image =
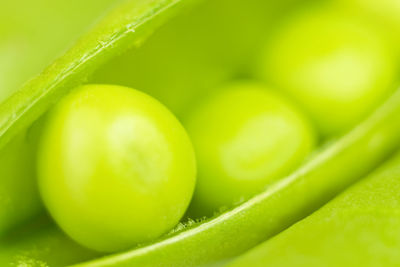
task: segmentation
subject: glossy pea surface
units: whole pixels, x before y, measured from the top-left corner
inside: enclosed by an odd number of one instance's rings
[[[322,8],[316,8],[311,11],[300,11],[282,24],[268,40],[262,59],[262,75],[270,82],[283,91],[302,107],[311,116],[318,128],[324,136],[339,135],[350,129],[367,115],[396,88],[395,84],[397,68],[396,53],[387,37],[370,24],[361,21],[331,10],[326,10]]]
[[[186,126],[194,144],[198,163],[198,178],[191,212],[196,216],[210,215],[222,207],[230,207],[236,202],[246,199],[261,191],[269,184],[277,179],[282,178],[299,165],[313,148],[315,143],[314,133],[306,117],[282,97],[258,84],[244,82],[230,85],[225,88],[199,105],[186,120]]]
[[[191,143],[185,131],[174,115],[156,100],[145,94],[129,88],[105,85],[88,85],[79,88],[63,99],[50,114],[40,144],[38,162],[39,184],[41,195],[51,215],[62,229],[80,244],[95,250],[108,252],[121,250],[158,237],[172,228],[182,217],[191,199],[195,183],[195,159]]]

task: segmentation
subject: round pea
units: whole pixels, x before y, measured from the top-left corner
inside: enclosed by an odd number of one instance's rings
[[[77,89],[63,99],[50,114],[41,140],[38,157],[38,171],[40,191],[45,204],[53,218],[63,230],[79,243],[94,250],[108,252],[126,249],[138,243],[154,239],[165,233],[175,226],[186,211],[194,191],[196,166],[193,148],[185,130],[171,112],[157,101],[144,93],[125,87],[105,85],[87,85]]]
[[[276,87],[281,89],[304,109],[312,118],[318,128],[324,136],[338,135],[348,130],[361,120],[395,89],[395,84],[397,68],[396,57],[393,47],[385,36],[372,26],[345,16],[335,12],[319,9],[313,9],[306,11],[300,12],[281,25],[271,37],[266,46],[262,59],[261,75]]]
[[[198,177],[192,206],[189,213],[190,216],[199,216],[210,215],[221,207],[231,207],[235,202],[248,198],[264,189],[267,185],[291,172],[301,163],[314,147],[315,141],[314,132],[306,118],[295,107],[280,96],[258,84],[244,82],[228,86],[198,106],[184,121],[195,148],[198,165]]]

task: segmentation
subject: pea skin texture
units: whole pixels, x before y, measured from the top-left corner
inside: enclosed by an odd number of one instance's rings
[[[129,88],[107,85],[87,85],[77,89],[63,99],[50,114],[40,143],[38,159],[39,186],[43,200],[51,215],[62,229],[77,242],[91,249],[104,252],[112,252],[129,248],[140,242],[145,242],[160,236],[175,226],[186,211],[192,196],[195,184],[196,168],[194,152],[190,141],[184,129],[172,113],[157,101],[144,93]]]
[[[327,137],[343,134],[364,118],[395,89],[395,83],[397,71],[396,54],[388,38],[369,23],[338,13],[320,8],[306,11],[301,11],[283,23],[269,39],[262,57],[261,70],[261,75],[277,88],[281,89],[307,112],[323,135]]]
[[[222,207],[230,207],[236,202],[248,198],[261,191],[269,184],[278,179],[282,178],[296,168],[313,149],[315,142],[314,132],[307,120],[297,109],[280,96],[258,84],[243,82],[229,86],[199,105],[186,120],[186,126],[195,148],[198,165],[198,178],[192,205],[188,215],[194,217],[211,215]]]

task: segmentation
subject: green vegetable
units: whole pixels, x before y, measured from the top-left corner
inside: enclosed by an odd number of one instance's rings
[[[392,45],[378,29],[370,25],[334,11],[313,8],[309,10],[304,10],[290,18],[277,29],[267,43],[263,57],[262,67],[260,71],[265,78],[283,91],[301,105],[311,116],[322,133],[326,136],[341,134],[348,130],[372,111],[378,103],[387,97],[394,89],[398,68],[398,58]]]
[[[221,207],[231,207],[233,203],[247,199],[259,192],[263,191],[266,186],[288,174],[295,169],[314,148],[315,140],[313,131],[305,116],[282,97],[261,85],[248,82],[243,82],[224,87],[222,91],[211,97],[197,107],[187,119],[185,124],[195,147],[199,173],[194,196],[191,215],[197,214],[198,216],[211,215]]]
[[[0,89],[0,95],[3,91],[7,95],[32,76],[39,74],[41,69],[73,43],[77,36],[84,32],[94,19],[111,5],[118,5],[88,33],[67,52],[36,77],[28,82],[15,94],[0,105],[0,157],[8,160],[0,162],[0,188],[8,188],[0,191],[0,227],[0,236],[16,225],[26,221],[32,216],[43,210],[35,186],[30,186],[36,177],[32,167],[35,160],[31,149],[37,141],[36,135],[30,134],[29,128],[34,121],[72,88],[84,82],[122,84],[142,89],[159,99],[178,115],[184,114],[186,108],[191,106],[207,88],[212,88],[235,75],[239,68],[241,73],[245,61],[249,62],[256,52],[251,48],[261,37],[260,32],[269,28],[271,18],[286,5],[297,0],[269,1],[249,0],[244,6],[241,0],[200,1],[194,0],[132,0],[124,2],[104,0],[94,1],[66,0],[54,0],[50,6],[47,0],[40,0],[33,2],[22,0],[15,3],[10,1],[0,8],[0,20],[7,34],[0,34],[0,51],[3,47],[1,41],[15,38],[18,42],[12,44],[13,54],[6,49],[4,53],[13,57],[0,63],[7,71],[0,73],[0,80],[5,82]],[[165,24],[158,32],[147,41],[148,37],[161,24]],[[205,2],[192,10],[188,8],[194,2]],[[177,18],[165,23],[176,12],[182,13]],[[225,20],[219,19],[222,12]],[[246,18],[246,24],[241,23]]]
[[[33,165],[35,160],[34,146],[37,141],[37,135],[30,133],[29,129],[34,122],[57,101],[70,90],[87,79],[88,75],[97,67],[111,57],[141,42],[165,19],[181,7],[180,0],[142,0],[140,1],[128,1],[115,10],[89,34],[63,56],[46,69],[41,75],[31,80],[16,93],[0,104],[0,159],[7,159],[0,162],[0,181],[0,236],[14,226],[25,221],[42,210],[42,205],[39,199],[36,186],[33,186],[35,177]]]
[[[130,251],[109,256],[77,265],[81,267],[118,266],[196,266],[221,261],[239,255],[259,243],[275,235],[312,212],[356,180],[365,175],[384,160],[400,146],[400,122],[398,118],[400,114],[400,90],[367,120],[361,124],[348,134],[320,152],[309,162],[293,174],[272,185],[262,193],[254,197],[236,208],[208,221],[203,222],[196,226],[175,234],[157,242],[151,243]]]
[[[204,1],[192,11],[188,9],[182,12],[183,7],[197,1],[133,0],[121,4],[114,0],[85,1],[75,0],[68,1],[56,0],[49,4],[47,0],[30,1],[23,0],[16,2],[8,2],[0,10],[1,27],[8,34],[0,34],[1,41],[10,39],[11,46],[1,46],[8,58],[0,63],[7,71],[0,74],[5,82],[0,89],[8,94],[32,77],[36,75],[55,57],[61,54],[93,21],[96,17],[111,5],[117,4],[117,9],[110,11],[108,16],[100,21],[92,31],[84,36],[67,52],[36,77],[28,82],[14,95],[0,105],[0,157],[8,160],[1,162],[0,188],[7,188],[0,197],[0,217],[2,233],[43,210],[34,183],[35,175],[32,167],[35,160],[33,152],[37,137],[30,133],[31,124],[72,88],[86,81],[136,85],[160,99],[175,111],[184,114],[185,108],[191,105],[206,88],[213,88],[222,81],[247,72],[245,68],[257,52],[253,48],[263,36],[258,33],[269,29],[271,18],[285,11],[282,7],[298,0],[270,1],[248,0],[244,6],[241,0]],[[165,26],[143,46],[143,42],[161,23]],[[178,18],[164,24],[166,19],[178,11],[183,13]],[[20,37],[26,33],[30,34],[28,38]],[[13,53],[9,53],[8,47],[12,47]],[[95,76],[90,75],[96,69]],[[220,19],[223,12],[224,20]],[[229,66],[229,72],[224,70]]]
[[[234,77],[251,76],[246,67],[259,52],[255,46],[271,24],[265,14],[271,14],[270,1],[250,0],[245,3],[241,0],[207,1],[201,12],[180,17],[165,25],[146,45],[146,50],[137,50],[149,34],[172,13],[181,9],[189,0],[174,1],[162,0],[131,0],[113,12],[69,51],[39,76],[25,85],[19,92],[0,105],[0,153],[16,137],[26,133],[26,129],[50,107],[60,99],[72,88],[86,81],[95,82],[104,77],[101,82],[129,85],[147,90],[155,83],[156,89],[150,93],[165,102],[171,107],[176,105],[180,115],[185,113],[185,107],[193,104],[201,94],[203,88],[215,88],[221,82],[221,77],[214,79],[204,78],[204,69],[214,66],[220,67],[219,63],[224,62],[223,66],[235,64]],[[235,210],[186,231],[180,232],[169,235],[159,242],[142,246],[138,249],[101,259],[91,264],[102,265],[119,265],[132,266],[134,262],[149,266],[182,265],[195,265],[212,262],[235,256],[267,238],[277,233],[308,214],[350,183],[376,166],[397,147],[399,132],[399,100],[397,96],[378,114],[342,140],[321,152],[311,164],[278,186],[273,187]],[[181,51],[185,53],[178,62],[179,68],[174,67],[175,55]],[[212,58],[211,64],[196,64],[199,60],[207,57]],[[88,75],[112,58],[113,62],[104,65],[92,78]],[[183,92],[183,96],[167,93],[165,88],[179,88],[172,93]],[[56,255],[60,251],[49,246],[49,253]],[[192,64],[203,71],[189,71]],[[208,50],[218,43],[218,50]],[[193,87],[199,89],[192,94],[189,89]],[[156,41],[170,40],[167,45]],[[212,9],[216,3],[221,9]],[[180,25],[185,25],[179,27],[180,31],[173,30]],[[154,51],[159,52],[150,58]],[[119,65],[120,61],[129,63]],[[44,241],[40,246],[47,246]],[[145,86],[137,86],[137,82]],[[25,183],[22,178],[20,185]],[[180,46],[175,46],[183,40]]]
[[[117,1],[113,0],[72,0],[68,1],[60,0],[53,0],[50,5],[48,0],[38,0],[36,1],[2,1],[0,11],[0,103],[8,96],[22,86],[25,82],[41,72],[51,61],[72,44],[83,32],[87,31],[88,25],[92,22],[107,9]],[[43,210],[39,197],[35,180],[35,153],[38,136],[38,125],[29,129],[18,132],[16,137],[2,149],[0,149],[0,237],[12,228],[28,220]],[[4,114],[0,116],[0,122],[5,119]]]
[[[34,121],[73,88],[85,82],[96,83],[118,84],[141,89],[158,99],[178,116],[182,116],[201,96],[207,93],[206,88],[214,88],[227,80],[247,72],[246,67],[258,53],[253,44],[261,44],[262,33],[270,27],[272,18],[287,9],[286,5],[299,0],[270,1],[250,0],[244,5],[242,0],[222,0],[212,1],[190,0],[128,0],[122,4],[115,0],[82,1],[78,0],[54,0],[50,6],[47,0],[39,0],[31,3],[27,0],[21,0],[17,2],[10,1],[6,3],[7,8],[0,8],[0,19],[8,30],[18,35],[26,32],[18,27],[29,28],[29,51],[17,51],[22,60],[3,61],[7,70],[4,81],[10,86],[0,87],[9,93],[16,90],[17,82],[8,82],[15,74],[22,85],[31,75],[39,74],[40,70],[71,43],[101,11],[114,4],[119,4],[87,34],[60,58],[54,62],[38,76],[28,82],[15,94],[0,105],[0,158],[8,158],[8,154],[16,155],[12,165],[0,169],[0,187],[9,188],[0,193],[0,216],[0,235],[12,227],[25,221],[42,210],[36,187],[26,187],[36,178],[32,168],[20,169],[35,159],[31,144],[37,142],[28,131]],[[13,75],[6,75],[15,67],[26,74],[13,72]],[[148,37],[160,24],[164,25],[152,36]],[[193,8],[187,8],[195,2],[204,2]],[[181,13],[177,18],[169,19],[176,12]],[[13,182],[5,185],[1,182],[9,180]],[[0,33],[0,50],[3,35]],[[10,25],[9,21],[18,21],[14,24]],[[219,15],[224,13],[224,21]],[[22,47],[16,44],[13,49]],[[24,72],[25,66],[30,74]],[[24,202],[22,195],[27,195]]]
[[[364,180],[346,191],[311,216],[301,221],[279,235],[246,253],[229,266],[235,267],[246,266],[354,266],[398,266],[400,262],[400,234],[400,154],[395,157]]]
[[[61,101],[52,112],[43,133],[39,149],[38,166],[40,192],[50,213],[63,230],[79,243],[95,250],[110,252],[129,248],[136,244],[155,239],[176,225],[185,212],[193,193],[196,173],[194,151],[185,130],[171,113],[157,101],[141,92],[124,87],[101,85],[88,85],[77,89]]]

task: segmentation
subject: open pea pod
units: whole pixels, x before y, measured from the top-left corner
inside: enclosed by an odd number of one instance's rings
[[[123,84],[144,90],[161,100],[179,116],[185,113],[185,108],[211,88],[233,77],[248,77],[248,59],[252,58],[269,22],[265,17],[275,6],[260,0],[240,1],[206,1],[189,12],[184,12],[163,26],[144,43],[151,33],[171,16],[196,0],[130,0],[112,12],[68,52],[37,77],[0,105],[0,156],[13,155],[13,164],[0,166],[1,176],[18,171],[18,177],[24,178],[29,170],[19,170],[20,163],[32,162],[34,158],[36,137],[40,131],[40,116],[72,88],[86,81]],[[312,160],[297,172],[270,187],[263,193],[232,210],[190,227],[186,227],[150,244],[145,244],[130,251],[104,257],[80,265],[86,266],[193,266],[223,261],[239,254],[281,231],[319,207],[344,188],[374,168],[399,146],[400,138],[400,92],[398,92],[373,115],[347,135],[318,152]],[[64,245],[51,246],[39,237],[31,239],[30,244],[17,243],[12,251],[5,253],[1,262],[22,263],[37,262],[54,266],[76,263],[96,256],[77,246],[70,250],[68,260],[58,259],[48,255],[64,255],[60,251],[72,242],[55,231],[51,234]],[[33,208],[28,210],[32,216],[42,207],[36,192],[11,183],[10,188],[15,189],[13,197]],[[27,214],[8,213],[15,223]],[[22,252],[30,251],[22,261],[11,261]],[[35,254],[39,245],[42,252]],[[29,188],[35,186],[32,179]],[[244,24],[241,16],[248,19]],[[222,13],[225,20],[221,20]]]
[[[109,17],[62,57],[51,65],[40,75],[29,82],[0,105],[0,175],[1,179],[0,196],[0,235],[15,225],[39,213],[43,208],[36,188],[35,175],[35,149],[41,125],[31,127],[34,121],[64,94],[76,84],[82,83],[90,71],[107,59],[125,49],[140,42],[166,17],[179,6],[181,1],[132,1],[126,3],[117,10],[111,13]]]
[[[142,42],[149,33],[169,14],[188,1],[168,0],[164,1],[129,1],[113,12],[89,34],[63,56],[57,60],[40,75],[31,81],[4,102],[0,108],[0,147],[4,147],[11,139],[22,130],[30,125],[54,103],[74,86],[83,82],[92,71],[102,63],[133,45],[137,45]]]
[[[32,77],[38,74],[55,58],[63,53],[83,32],[87,31],[91,23],[106,12],[111,7],[119,2],[114,0],[86,1],[75,0],[71,1],[57,0],[53,1],[43,0],[33,1],[25,0],[23,1],[0,1],[0,103]],[[34,158],[36,142],[36,136],[27,137],[26,132],[20,132],[0,153],[0,236],[11,227],[42,211],[41,205],[37,192],[34,177]]]
[[[255,56],[249,52],[255,44],[260,44],[263,35],[258,33],[267,31],[271,18],[286,8],[292,0],[265,3],[258,0],[251,0],[244,6],[241,1],[195,1],[191,0],[175,1],[124,1],[69,51],[0,105],[0,177],[2,177],[0,190],[0,236],[10,228],[41,212],[42,208],[35,181],[35,150],[41,127],[39,117],[60,98],[76,85],[86,82],[121,84],[143,90],[159,99],[178,115],[184,114],[187,107],[208,89],[216,86],[232,77],[245,75],[249,59]],[[93,19],[95,11],[87,12],[91,4],[82,4],[70,2],[70,5],[78,5],[67,10],[76,10],[81,6],[83,15],[87,15]],[[30,68],[32,72],[55,54],[49,52],[49,56],[41,55],[40,63]],[[167,18],[183,9],[179,16],[165,23]],[[31,46],[36,47],[46,41],[53,43],[49,37]],[[92,20],[85,18],[74,24],[83,25]],[[162,24],[162,28],[149,38],[150,33]],[[197,2],[196,8],[183,8]],[[103,10],[111,4],[104,0]],[[48,31],[55,31],[53,25]],[[224,21],[219,15],[224,13]],[[64,12],[68,14],[75,14],[71,11]],[[76,30],[71,36],[77,35]]]
[[[77,265],[82,267],[117,266],[196,266],[213,263],[221,263],[242,253],[259,243],[277,234],[294,223],[300,220],[321,206],[342,190],[377,166],[399,147],[400,141],[400,123],[398,119],[400,112],[400,89],[387,102],[370,117],[345,136],[317,152],[313,158],[296,172],[269,187],[262,193],[233,209],[214,218],[170,235],[159,241],[139,247],[130,251],[116,254]]]

